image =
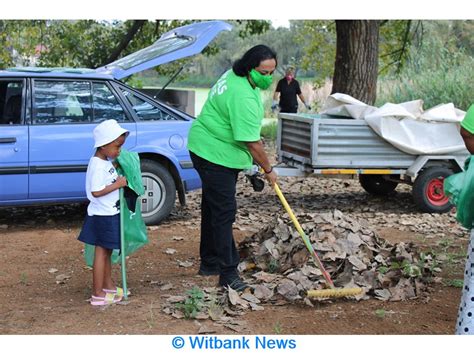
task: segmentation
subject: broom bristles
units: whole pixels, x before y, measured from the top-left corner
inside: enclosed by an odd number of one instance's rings
[[[314,290],[310,290],[307,292],[307,296],[313,298],[336,298],[354,296],[362,293],[363,292],[363,288],[335,288],[333,289]]]

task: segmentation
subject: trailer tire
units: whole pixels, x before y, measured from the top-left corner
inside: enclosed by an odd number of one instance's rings
[[[359,177],[359,181],[364,190],[369,193],[375,195],[382,196],[386,195],[395,190],[398,184],[397,182],[384,179],[385,175],[371,174],[360,174]]]
[[[168,217],[174,207],[176,196],[176,185],[170,172],[161,164],[152,160],[144,159],[141,163],[142,180],[145,187],[146,187],[145,194],[142,198],[142,214],[145,224],[150,225],[158,224],[163,220]]]
[[[449,202],[449,198],[444,194],[443,183],[445,178],[453,174],[453,171],[445,167],[431,167],[422,171],[414,181],[412,192],[414,203],[421,211],[428,213],[444,213],[449,211],[454,206]]]

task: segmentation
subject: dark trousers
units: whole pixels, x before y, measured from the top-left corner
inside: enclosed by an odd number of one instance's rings
[[[236,186],[238,174],[241,170],[224,167],[208,161],[198,156],[191,152],[190,154],[194,167],[197,171],[202,181],[201,222],[201,231],[200,250],[201,264],[205,267],[214,267],[219,266],[221,271],[221,276],[231,276],[237,274],[237,268],[239,261],[239,256],[235,244],[232,227],[234,222],[237,209],[236,200]]]
[[[293,107],[281,107],[280,109],[280,113],[297,113],[297,110],[298,106],[297,105]]]

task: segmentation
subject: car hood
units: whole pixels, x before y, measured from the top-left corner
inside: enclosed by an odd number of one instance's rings
[[[205,21],[183,26],[172,30],[162,35],[155,43],[150,46],[140,50],[102,67],[97,68],[96,72],[112,75],[116,79],[121,79],[131,75],[154,67],[163,64],[200,53],[220,32],[225,30],[230,31],[232,26],[224,21]]]

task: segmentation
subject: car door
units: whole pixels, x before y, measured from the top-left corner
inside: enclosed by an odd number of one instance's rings
[[[11,203],[17,200],[25,200],[28,195],[28,126],[25,122],[25,99],[26,93],[25,84],[25,80],[21,78],[1,79],[0,80],[0,204],[5,203]]]
[[[29,195],[30,199],[37,199],[57,201],[64,200],[75,200],[79,198],[85,198],[85,174],[89,160],[94,154],[93,130],[99,122],[112,118],[117,120],[122,127],[131,131],[123,148],[130,149],[136,144],[136,124],[122,108],[106,81],[98,81],[82,79],[46,79],[36,78],[32,81],[33,93],[33,105],[32,124],[30,130],[30,172]]]
[[[164,34],[152,45],[104,66],[96,69],[96,72],[110,74],[119,80],[134,74],[157,66],[163,64],[200,53],[221,31],[230,31],[233,26],[223,21],[204,21],[177,28],[170,31]]]

